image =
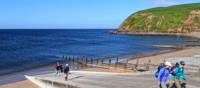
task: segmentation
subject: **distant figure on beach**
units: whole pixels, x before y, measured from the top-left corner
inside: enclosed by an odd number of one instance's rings
[[[165,62],[164,64],[165,66],[161,68],[159,72],[158,73],[157,79],[159,86],[159,88],[167,88],[167,83],[169,75],[170,73],[171,75],[171,69],[170,69],[172,66],[170,62]]]
[[[68,80],[69,70],[69,65],[67,63],[66,66],[64,70],[65,78],[65,80]]]
[[[58,61],[55,67],[56,73],[56,77],[58,75],[59,76],[61,71],[60,70],[60,65]]]

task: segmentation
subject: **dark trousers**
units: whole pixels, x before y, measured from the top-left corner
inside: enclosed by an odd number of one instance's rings
[[[65,80],[68,80],[68,77],[69,73],[65,73]]]

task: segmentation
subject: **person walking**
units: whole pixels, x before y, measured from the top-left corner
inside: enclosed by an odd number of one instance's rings
[[[60,65],[58,61],[55,67],[56,73],[56,77],[58,75],[59,77],[60,73]]]
[[[159,88],[167,88],[167,83],[169,75],[171,72],[170,67],[172,67],[172,66],[170,62],[165,62],[164,66],[165,64],[165,67],[161,68],[158,74],[157,80],[159,85]]]
[[[157,78],[159,73],[162,67],[163,68],[164,67],[164,63],[160,63],[160,65],[159,65],[155,74],[156,79]]]
[[[67,63],[66,66],[64,70],[65,78],[65,80],[68,80],[69,70],[69,65]]]
[[[174,79],[176,88],[186,88],[186,82],[185,84],[186,78],[186,76],[184,70],[185,62],[184,61],[180,61],[180,65],[176,66],[175,70],[172,74],[174,75]]]
[[[178,68],[179,67],[179,63],[178,62],[175,64],[176,65],[172,67],[171,70],[171,74],[169,75],[171,75],[169,83],[169,87],[167,88],[172,88],[176,87],[175,84],[175,73],[174,75],[175,68]]]
[[[61,63],[60,68],[60,72],[63,73],[63,65]]]

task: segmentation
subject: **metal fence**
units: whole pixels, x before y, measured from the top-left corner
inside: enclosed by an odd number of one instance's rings
[[[125,59],[121,57],[112,57],[114,56],[108,57],[83,57],[67,56],[63,56],[64,62],[69,64],[71,67],[71,69],[77,70],[90,67],[94,67],[93,68],[101,66],[99,65],[104,65],[118,67],[124,67],[122,68],[136,71],[147,71],[151,70],[155,71],[159,65],[160,64],[153,64],[150,59],[147,63],[141,64],[139,64],[139,59],[137,60],[135,64],[129,63],[129,59]],[[186,65],[185,69],[187,70],[196,71],[200,71],[200,56],[195,56],[191,57],[179,57],[167,58],[163,61],[169,61],[173,63],[171,64],[175,64],[176,62],[185,61]]]

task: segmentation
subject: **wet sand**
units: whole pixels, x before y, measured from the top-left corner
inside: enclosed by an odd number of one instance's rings
[[[146,56],[137,58],[133,58],[135,59],[129,61],[129,63],[134,64],[138,63],[137,62],[138,59],[140,65],[141,64],[142,64],[150,62],[148,61],[151,60],[151,63],[154,64],[158,64],[162,62],[168,58],[175,57],[192,57],[194,55],[200,55],[200,47],[187,47],[181,50],[178,50],[164,53],[151,55],[150,56]]]

